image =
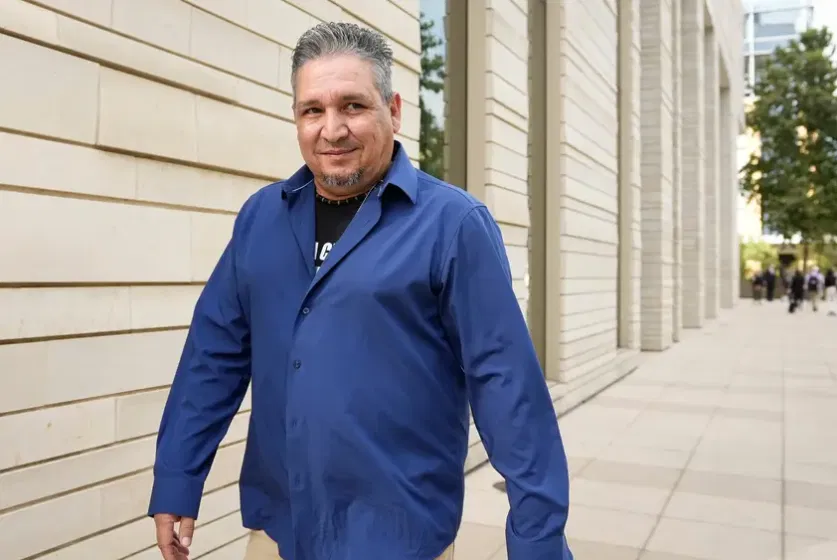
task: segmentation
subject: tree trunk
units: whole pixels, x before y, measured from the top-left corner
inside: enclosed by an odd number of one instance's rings
[[[803,244],[803,271],[807,271],[808,269],[809,249],[809,245],[806,241]]]

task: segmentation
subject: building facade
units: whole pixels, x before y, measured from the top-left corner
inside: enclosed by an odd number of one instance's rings
[[[814,25],[814,0],[744,0],[745,17],[744,22],[745,90],[750,94],[764,67],[765,60],[776,48],[785,46],[793,39],[798,38],[800,33]]]
[[[404,98],[404,124],[399,139],[418,164],[420,131],[421,11],[432,9],[415,0],[0,0],[0,343],[0,535],[4,559],[157,559],[151,523],[145,518],[157,425],[197,296],[228,237],[236,213],[247,196],[268,182],[287,176],[301,164],[290,107],[290,54],[299,34],[319,20],[345,20],[375,27],[390,37],[395,54],[394,85]],[[736,136],[742,128],[742,7],[728,0],[453,0],[441,5],[446,75],[438,113],[444,130],[444,176],[486,202],[502,228],[519,302],[526,315],[560,412],[629,371],[643,351],[663,351],[681,338],[683,329],[701,327],[735,304],[738,294]],[[246,535],[238,514],[237,480],[249,416],[247,398],[220,449],[206,485],[194,558],[217,560],[240,557]],[[475,429],[468,468],[486,460]]]

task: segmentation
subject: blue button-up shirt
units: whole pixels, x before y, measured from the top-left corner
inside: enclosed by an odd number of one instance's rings
[[[510,506],[506,530],[509,560],[571,560],[563,532],[568,514],[568,467],[551,399],[515,294],[501,233],[485,206],[468,194],[415,169],[398,143],[393,163],[383,182],[370,194],[318,272],[314,267],[315,224],[313,175],[305,166],[289,179],[261,189],[246,202],[237,217],[231,239],[199,298],[160,426],[150,512],[197,517],[202,489],[217,447],[252,382],[252,410],[240,482],[244,526],[264,530],[279,544],[284,560],[431,560],[453,543],[462,515],[470,407],[492,464],[505,477]]]

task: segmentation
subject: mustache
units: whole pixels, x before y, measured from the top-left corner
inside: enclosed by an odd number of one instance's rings
[[[321,152],[336,151],[346,151],[356,149],[358,146],[352,143],[344,143],[342,144],[329,144],[322,146],[317,150]]]

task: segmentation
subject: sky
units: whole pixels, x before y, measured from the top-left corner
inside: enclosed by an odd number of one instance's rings
[[[830,28],[835,36],[835,44],[837,44],[837,0],[813,0],[814,11],[813,18],[815,27],[821,27],[826,26]],[[835,62],[837,62],[837,54],[834,55]]]

